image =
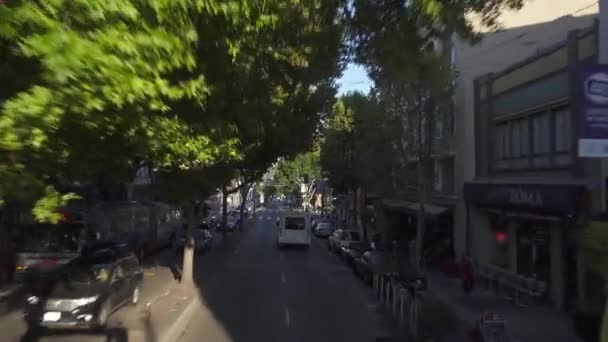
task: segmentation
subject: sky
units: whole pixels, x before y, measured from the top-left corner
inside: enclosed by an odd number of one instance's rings
[[[367,73],[363,67],[353,63],[349,63],[347,67],[342,76],[338,79],[337,83],[339,87],[338,93],[341,95],[346,93],[350,91],[358,90],[363,92],[368,93],[371,86],[372,82],[367,75]]]

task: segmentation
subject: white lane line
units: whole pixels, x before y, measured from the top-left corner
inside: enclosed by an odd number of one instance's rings
[[[271,216],[267,216],[267,220],[271,220],[273,218]]]
[[[286,278],[284,272],[282,272],[281,275],[281,282],[284,284],[286,284]]]
[[[289,329],[290,325],[290,315],[288,307],[285,307],[284,309],[285,315],[285,319],[286,325]]]

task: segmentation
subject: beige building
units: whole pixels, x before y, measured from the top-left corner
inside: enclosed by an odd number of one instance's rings
[[[454,41],[453,64],[458,74],[456,83],[454,124],[455,158],[454,178],[457,202],[454,217],[454,243],[456,255],[470,253],[478,263],[498,266],[513,273],[543,278],[548,285],[547,300],[558,307],[572,304],[563,302],[571,287],[582,287],[578,285],[567,284],[562,274],[568,270],[563,254],[575,223],[568,221],[579,214],[575,210],[563,217],[558,204],[553,208],[544,208],[549,196],[576,196],[589,190],[593,199],[596,194],[589,188],[593,164],[580,165],[575,153],[575,134],[570,104],[572,95],[570,88],[572,66],[595,56],[594,19],[598,10],[597,1],[537,0],[527,2],[522,11],[505,14],[502,19],[503,30],[487,33],[480,44],[472,46],[458,40]],[[507,240],[497,243],[498,232]],[[539,260],[538,265],[530,265],[532,259]],[[530,231],[539,232],[531,237]]]

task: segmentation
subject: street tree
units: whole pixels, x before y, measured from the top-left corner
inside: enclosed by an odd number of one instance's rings
[[[279,191],[284,194],[299,194],[297,198],[301,196],[303,206],[306,210],[316,192],[318,182],[321,180],[320,151],[316,149],[313,151],[302,153],[290,159],[284,159],[279,161],[277,167],[275,175],[275,181],[278,185]]]
[[[232,165],[248,158],[253,148],[265,140],[275,141],[267,127],[283,127],[281,131],[272,131],[280,138],[271,154],[296,153],[285,149],[285,142],[293,141],[296,147],[303,146],[320,113],[333,97],[332,79],[338,74],[341,31],[336,21],[337,2],[312,0],[292,1],[208,1],[126,0],[113,2],[75,0],[44,2],[15,1],[0,6],[0,40],[5,63],[0,65],[1,70],[18,70],[24,73],[0,92],[0,170],[3,174],[0,197],[6,200],[28,193],[34,204],[55,180],[84,181],[108,175],[119,181],[128,180],[141,160],[145,160],[164,173],[166,183],[186,185],[176,187],[185,203],[191,203],[205,191],[194,187],[191,181],[210,167]],[[40,209],[53,210],[49,204],[67,200],[49,192],[52,201],[41,202]],[[190,281],[191,261],[184,261],[185,280]],[[186,247],[185,259],[191,260],[191,247]]]

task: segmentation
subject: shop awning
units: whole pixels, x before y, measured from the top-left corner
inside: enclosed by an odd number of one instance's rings
[[[406,212],[408,214],[413,215],[417,215],[421,204],[412,202],[395,200],[383,200],[382,202],[384,207],[391,210]],[[449,210],[449,208],[441,206],[430,204],[424,204],[425,215],[438,216]]]

